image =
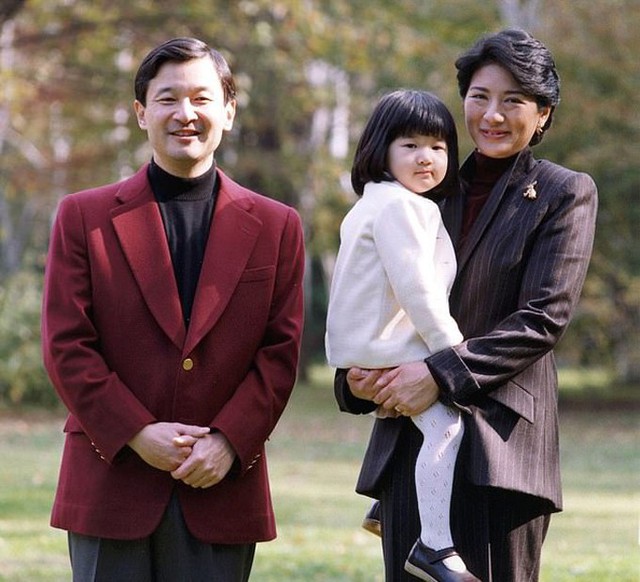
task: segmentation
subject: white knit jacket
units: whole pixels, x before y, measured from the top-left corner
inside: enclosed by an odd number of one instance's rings
[[[397,182],[366,183],[363,195],[344,218],[340,229],[341,242],[332,279],[325,340],[327,359],[331,366],[345,368],[356,366],[367,368],[391,367],[405,362],[418,361],[433,353],[461,342],[463,338],[449,311],[448,297],[456,272],[456,259],[451,241],[442,221],[438,206],[432,201],[411,192]]]

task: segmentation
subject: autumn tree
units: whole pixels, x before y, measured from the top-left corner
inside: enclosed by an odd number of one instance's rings
[[[61,195],[128,176],[150,157],[150,151],[132,113],[132,79],[138,63],[151,47],[172,36],[189,35],[203,38],[226,53],[237,79],[239,108],[234,130],[223,142],[218,161],[235,179],[297,207],[303,216],[307,246],[307,321],[304,362],[322,361],[326,291],[338,242],[338,224],[355,199],[348,180],[352,152],[365,121],[381,92],[398,87],[426,88],[440,95],[451,108],[459,124],[462,158],[473,147],[463,127],[453,61],[480,35],[508,25],[528,28],[551,48],[562,76],[562,99],[552,129],[536,153],[594,176],[600,190],[600,209],[596,247],[579,312],[559,355],[571,364],[610,365],[623,378],[637,378],[639,313],[640,250],[637,246],[640,130],[636,104],[640,86],[636,58],[640,45],[637,34],[640,6],[636,0],[606,0],[576,3],[569,0],[513,0],[437,2],[418,0],[245,0],[230,3],[217,0],[168,1],[6,0],[0,6],[0,395],[9,361],[15,361],[15,351],[37,341],[37,303],[26,289],[39,284],[51,217]],[[20,300],[33,302],[20,318],[31,322],[17,339],[8,329]]]

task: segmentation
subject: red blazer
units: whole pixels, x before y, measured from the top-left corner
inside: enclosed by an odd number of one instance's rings
[[[156,528],[173,490],[177,491],[189,529],[197,537],[208,543],[245,543],[275,538],[275,524],[269,489],[264,445],[283,411],[295,381],[302,324],[303,236],[299,216],[292,208],[249,191],[219,172],[220,186],[189,328],[185,329],[172,265],[161,216],[148,182],[146,165],[127,181],[67,196],[61,201],[52,234],[45,278],[42,329],[44,362],[52,382],[70,412],[65,428],[66,436],[59,481],[52,514],[52,525],[82,534],[129,540],[148,535]],[[224,434],[238,453],[237,470],[211,489],[193,489],[143,462],[126,444],[144,425],[158,420],[211,426]]]

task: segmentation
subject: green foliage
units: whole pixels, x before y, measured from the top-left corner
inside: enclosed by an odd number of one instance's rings
[[[62,194],[126,177],[150,156],[145,134],[137,127],[132,111],[132,78],[138,63],[152,46],[172,36],[189,35],[204,38],[226,54],[239,83],[239,109],[234,129],[224,140],[217,159],[223,168],[242,183],[297,207],[304,219],[309,262],[324,270],[307,289],[311,306],[307,327],[313,335],[304,344],[306,362],[320,359],[326,289],[338,240],[338,224],[354,200],[348,181],[352,151],[375,100],[382,92],[399,86],[424,88],[439,94],[450,106],[458,122],[462,158],[472,147],[463,125],[453,62],[480,34],[503,28],[506,0],[441,2],[417,0],[312,0],[172,1],[158,0],[91,2],[84,0],[33,0],[19,3],[11,21],[4,25],[0,54],[0,207],[9,208],[0,225],[0,282],[15,271],[15,262],[6,251],[42,254],[46,247],[50,215]],[[552,127],[537,154],[594,176],[600,190],[600,207],[596,247],[579,314],[562,344],[561,357],[569,361],[607,365],[627,381],[640,377],[638,352],[629,352],[629,345],[640,345],[639,328],[640,247],[634,243],[640,216],[637,200],[640,189],[640,118],[637,113],[640,4],[635,0],[584,2],[542,0],[528,27],[551,48],[562,77],[562,99]],[[508,3],[526,8],[532,2]]]
[[[41,274],[28,271],[23,271],[12,276],[0,286],[0,405],[36,404],[49,407],[57,405],[57,398],[54,391],[49,384],[41,364],[40,333]]]

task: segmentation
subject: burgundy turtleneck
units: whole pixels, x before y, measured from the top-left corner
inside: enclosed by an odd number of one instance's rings
[[[498,180],[515,159],[516,155],[506,158],[493,158],[485,156],[476,150],[473,155],[475,165],[466,188],[466,199],[462,225],[459,240],[459,247],[462,247],[473,224],[479,215],[493,188]]]
[[[183,178],[167,173],[152,160],[148,170],[148,175],[151,187],[160,209],[170,252],[182,307],[185,324],[189,324],[193,302],[207,243],[217,190],[217,176],[215,162],[209,171],[197,178]]]

